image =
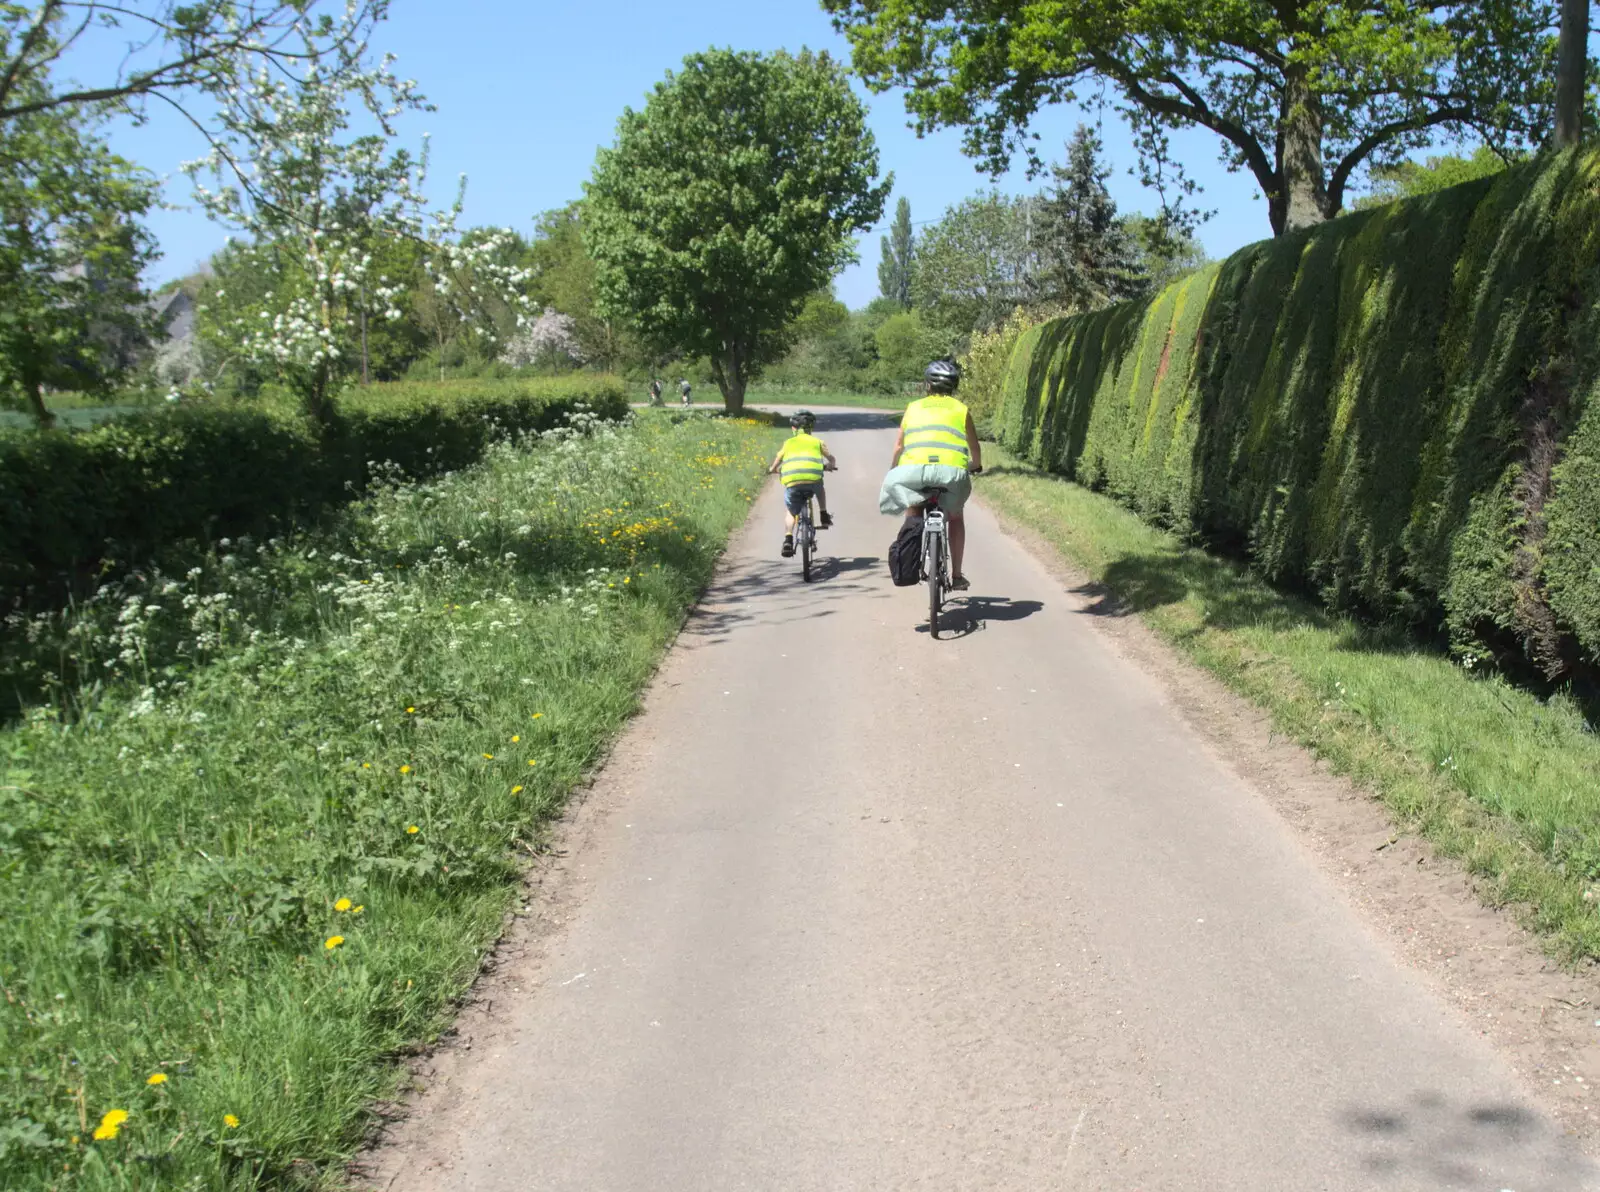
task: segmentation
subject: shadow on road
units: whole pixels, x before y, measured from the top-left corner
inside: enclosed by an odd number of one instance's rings
[[[867,575],[884,564],[880,556],[837,557],[823,556],[814,561],[812,582],[803,581],[797,560],[776,558],[744,560],[721,579],[690,617],[683,632],[688,636],[719,644],[739,626],[752,623],[783,624],[832,616],[844,601],[887,598],[890,593],[867,579]]]
[[[1353,1107],[1340,1114],[1343,1129],[1357,1137],[1364,1149],[1361,1164],[1379,1181],[1413,1187],[1419,1179],[1428,1187],[1450,1188],[1482,1186],[1543,1192],[1594,1186],[1595,1168],[1531,1111],[1515,1104],[1454,1102],[1439,1093],[1419,1092],[1405,1102],[1378,1107]]]
[[[1036,600],[1012,600],[1006,597],[970,596],[948,603],[940,616],[941,634],[952,639],[959,639],[986,628],[990,622],[1020,621],[1042,610],[1043,603]],[[917,632],[925,634],[930,630],[925,621],[917,626]]]
[[[824,556],[814,560],[812,569],[813,583],[825,583],[845,575],[870,571],[884,565],[884,560],[877,556],[859,556],[848,558],[839,558]]]

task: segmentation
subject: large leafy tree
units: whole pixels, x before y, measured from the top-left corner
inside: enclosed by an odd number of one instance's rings
[[[928,321],[958,336],[1002,320],[1015,306],[1034,301],[1040,264],[1034,230],[1039,200],[1032,197],[1014,198],[991,192],[974,196],[950,208],[941,219],[924,230],[919,242],[912,286],[913,305],[926,314]]]
[[[878,272],[881,297],[897,303],[903,308],[909,308],[914,251],[914,234],[909,199],[903,196],[897,202],[895,217],[888,235],[881,238],[881,257]]]
[[[686,57],[682,69],[657,85],[641,111],[624,110],[614,147],[600,150],[584,207],[583,236],[594,260],[599,314],[628,321],[654,350],[707,357],[729,411],[741,410],[748,379],[789,345],[791,324],[806,302],[854,257],[852,234],[877,222],[890,184],[877,184],[878,154],[863,104],[851,91],[841,68],[825,54],[772,54],[711,50]]]
[[[1219,135],[1228,164],[1250,171],[1266,198],[1273,232],[1315,224],[1340,212],[1355,172],[1368,162],[1390,163],[1442,132],[1474,132],[1497,146],[1515,147],[1545,136],[1552,73],[1554,9],[1549,0],[1486,0],[1472,5],[1444,0],[821,0],[852,41],[854,67],[875,90],[904,85],[908,110],[918,130],[964,125],[967,151],[998,175],[1020,148],[1038,165],[1026,130],[1040,107],[1091,97],[1108,88],[1136,130],[1149,179],[1170,168],[1166,137],[1175,128],[1200,125]]]
[[[108,150],[93,132],[93,113],[62,107],[38,109],[0,123],[0,401],[25,404],[43,429],[55,422],[43,399],[47,387],[102,391],[119,377],[144,331],[139,275],[154,253],[150,239],[138,222],[155,200],[154,180]]]

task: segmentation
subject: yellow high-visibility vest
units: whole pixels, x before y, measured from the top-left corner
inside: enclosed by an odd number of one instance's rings
[[[805,484],[818,484],[823,481],[825,459],[823,441],[811,435],[803,433],[792,436],[783,446],[780,474],[783,484],[788,487]]]
[[[968,414],[965,405],[949,395],[934,394],[914,402],[908,406],[902,422],[904,438],[899,464],[940,464],[966,469],[970,466],[966,430]]]

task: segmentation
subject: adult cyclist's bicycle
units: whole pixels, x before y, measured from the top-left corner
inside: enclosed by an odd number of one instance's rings
[[[939,508],[939,498],[949,490],[943,487],[931,487],[921,490],[925,500],[923,508],[922,565],[923,577],[928,587],[930,636],[936,641],[939,637],[939,614],[951,588],[951,559],[947,515]],[[975,474],[980,470],[975,468],[971,474]]]

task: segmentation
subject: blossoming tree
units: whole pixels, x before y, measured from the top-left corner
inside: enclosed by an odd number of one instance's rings
[[[512,307],[519,325],[527,320],[526,274],[504,250],[510,231],[458,235],[465,177],[451,208],[432,209],[424,194],[427,166],[426,142],[420,157],[393,147],[396,118],[408,111],[429,109],[415,82],[395,75],[392,56],[374,62],[366,37],[327,44],[308,26],[301,34],[305,52],[296,69],[262,67],[221,98],[209,155],[186,165],[198,200],[211,217],[240,230],[258,244],[269,244],[295,267],[284,271],[281,283],[233,316],[239,356],[269,367],[296,393],[310,417],[323,423],[332,416],[332,398],[359,366],[358,330],[363,312],[398,321],[403,284],[374,267],[374,239],[401,239],[420,247],[431,292],[465,312],[494,300]]]
[[[541,316],[523,329],[507,344],[499,359],[515,367],[525,367],[545,364],[574,365],[583,363],[584,355],[576,335],[576,320],[571,316],[558,312],[552,307],[546,307]]]

